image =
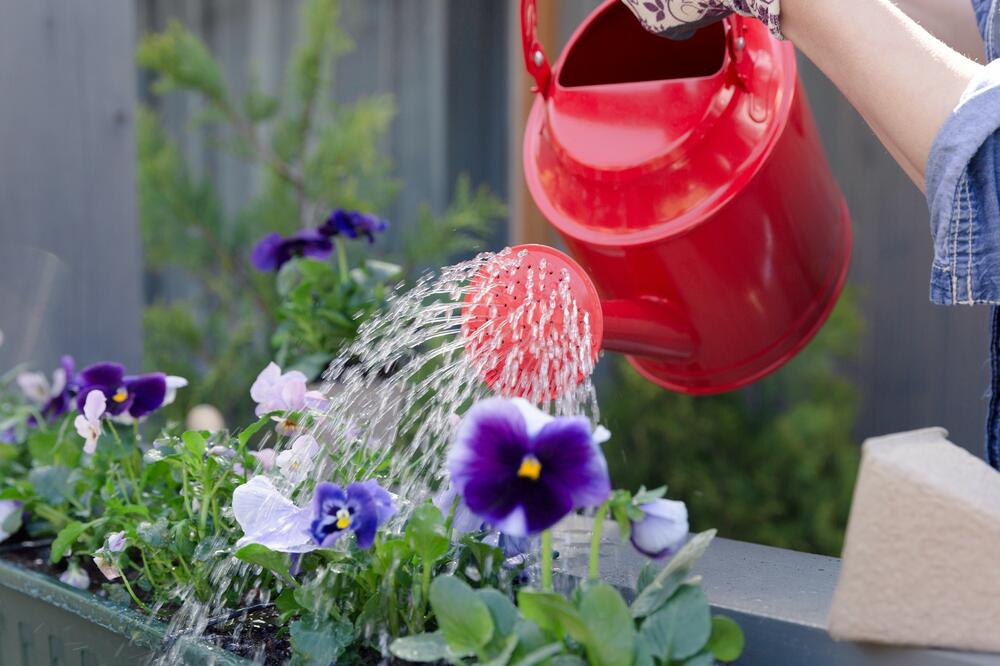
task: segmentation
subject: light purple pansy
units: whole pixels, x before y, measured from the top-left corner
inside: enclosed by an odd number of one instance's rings
[[[673,554],[686,540],[689,528],[687,507],[683,502],[663,499],[656,499],[639,507],[644,514],[643,519],[632,524],[631,531],[631,542],[636,549],[651,558],[661,558]]]
[[[257,416],[261,417],[269,413],[278,412],[286,415],[286,417],[274,417],[278,424],[277,428],[280,434],[288,435],[296,432],[298,424],[288,417],[292,413],[300,413],[309,409],[321,410],[327,403],[325,396],[321,392],[308,389],[306,376],[297,370],[283,373],[278,365],[271,362],[261,372],[252,385],[250,391],[251,397],[257,404],[255,412]]]
[[[108,535],[106,543],[106,549],[112,553],[119,553],[123,551],[127,544],[126,531],[119,531]]]
[[[20,529],[22,524],[22,517],[23,503],[17,500],[0,500],[0,543],[6,540]]]
[[[87,590],[90,586],[90,578],[88,573],[75,562],[71,561],[66,571],[59,576],[59,580],[65,584],[83,590]]]
[[[245,534],[236,544],[237,548],[255,542],[277,552],[300,553],[315,550],[318,546],[313,540],[309,528],[313,519],[311,507],[298,507],[278,490],[267,476],[257,475],[234,490],[232,504],[234,517]]]
[[[586,417],[552,417],[522,399],[490,398],[475,404],[463,419],[448,457],[448,467],[452,482],[470,510],[501,531],[512,537],[522,537],[536,534],[553,526],[573,509],[597,506],[610,495],[611,490],[606,461],[599,447],[610,435],[602,426],[593,431]]]
[[[320,445],[312,435],[301,435],[295,439],[290,448],[283,451],[276,456],[275,463],[282,476],[292,484],[296,485],[304,481],[309,472],[313,467],[314,460],[320,451]]]

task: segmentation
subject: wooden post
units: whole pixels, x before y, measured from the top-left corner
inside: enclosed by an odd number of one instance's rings
[[[134,117],[136,79],[134,61],[135,3],[130,0],[101,0],[90,2],[0,0],[0,326],[7,340],[0,349],[0,370],[22,361],[53,368],[60,354],[73,353],[81,363],[115,359],[139,371],[142,343],[140,331],[142,282],[136,200]]]
[[[515,9],[508,15],[509,97],[510,138],[508,152],[509,181],[510,187],[509,203],[511,213],[510,244],[537,243],[552,245],[558,243],[558,236],[535,205],[525,184],[522,162],[522,147],[525,124],[536,95],[531,91],[535,81],[527,74],[524,64],[519,12]],[[551,61],[557,57],[560,44],[558,27],[561,0],[538,0],[539,37]]]

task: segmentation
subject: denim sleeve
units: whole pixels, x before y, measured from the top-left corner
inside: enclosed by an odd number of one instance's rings
[[[1000,140],[1000,60],[986,67],[963,95],[957,107],[941,129],[933,144],[926,171],[926,187],[934,245],[930,297],[933,302],[941,304],[1000,303]]]

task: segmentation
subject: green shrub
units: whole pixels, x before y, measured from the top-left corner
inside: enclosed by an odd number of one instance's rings
[[[709,525],[718,527],[721,536],[812,552],[839,555],[859,458],[859,449],[853,435],[858,399],[857,390],[843,374],[841,366],[855,354],[864,329],[854,293],[847,290],[822,331],[801,354],[782,369],[746,390],[709,397],[691,397],[668,392],[641,378],[621,357],[614,357],[611,375],[600,389],[602,416],[614,435],[606,450],[613,475],[624,487],[653,486],[670,479],[669,497],[688,502],[694,532]]]

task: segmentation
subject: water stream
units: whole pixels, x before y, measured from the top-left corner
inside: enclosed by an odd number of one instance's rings
[[[385,471],[385,485],[397,496],[400,512],[385,529],[400,531],[411,509],[438,491],[447,482],[444,461],[458,418],[474,401],[495,394],[524,396],[553,414],[582,414],[598,421],[596,396],[590,378],[594,366],[593,341],[585,309],[573,299],[569,272],[551,270],[544,260],[524,252],[508,249],[496,254],[487,253],[428,275],[406,290],[396,291],[385,310],[364,323],[356,340],[335,359],[324,375],[322,390],[329,402],[307,430],[323,447],[308,471],[308,478],[319,481],[337,477],[363,481],[376,469]],[[199,600],[191,589],[181,592],[183,603],[173,615],[167,635],[189,638],[203,636],[211,619],[230,614],[233,606],[248,607],[273,601],[258,586],[258,568],[231,558],[230,544],[201,544],[206,556],[216,560],[211,570],[212,599]],[[303,507],[313,484],[293,484],[273,473],[274,484]],[[181,663],[181,643],[175,640],[166,643],[159,663]],[[294,437],[272,444],[280,449]]]

